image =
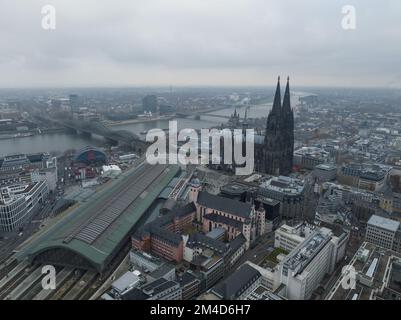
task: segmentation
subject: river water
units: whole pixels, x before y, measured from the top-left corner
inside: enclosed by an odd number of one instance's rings
[[[90,138],[79,135],[63,133],[36,135],[30,137],[0,140],[0,157],[10,154],[21,153],[56,152],[63,152],[70,149],[79,149],[89,145],[94,146],[101,146],[103,143],[102,139]],[[184,119],[176,119],[178,123],[178,129],[191,128],[195,129],[210,128],[226,122],[228,119],[207,116],[203,115],[200,120]],[[167,129],[169,124],[168,120],[157,121],[113,126],[113,130],[127,130],[139,135],[143,131],[156,128]],[[252,106],[249,111],[248,117],[253,118],[266,117],[270,109],[270,105]],[[211,113],[219,115],[229,116],[234,112],[234,108],[229,108],[217,111]],[[245,112],[245,108],[241,108],[237,110],[242,118]]]

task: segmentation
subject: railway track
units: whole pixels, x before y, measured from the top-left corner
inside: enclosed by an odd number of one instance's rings
[[[26,270],[25,266],[19,267],[16,268],[11,271],[17,270],[14,272],[10,272],[10,275],[2,279],[0,283],[0,289],[1,287],[0,296],[0,300],[6,299],[8,295],[23,281],[29,276],[29,271]]]
[[[30,273],[10,291],[5,298],[7,300],[17,300],[23,297],[23,295],[27,292],[39,282],[40,284],[40,280],[42,277],[42,271],[40,266],[38,266]]]
[[[0,300],[6,299],[15,300],[89,300],[101,287],[106,279],[111,275],[113,271],[121,262],[128,253],[130,246],[129,240],[127,244],[123,247],[118,255],[114,258],[105,272],[102,277],[97,271],[68,267],[56,267],[56,290],[44,290],[41,283],[43,276],[41,272],[43,266],[39,264],[31,266],[26,262],[19,263],[15,260],[10,260],[0,271]]]
[[[58,287],[62,287],[65,282],[73,276],[74,269],[70,268],[63,268],[60,272],[56,273],[56,288]],[[51,298],[57,291],[57,289],[55,290],[50,290],[42,289],[40,286],[41,290],[30,297],[31,296],[26,296],[25,299],[28,300],[47,300]]]
[[[84,292],[93,282],[96,278],[97,277],[97,273],[93,271],[86,271],[82,276],[68,292],[63,296],[62,300],[76,300],[80,298],[84,293]]]
[[[46,290],[42,288],[42,282],[43,277],[41,265],[37,265],[29,267],[27,263],[22,263],[14,266],[0,281],[0,300],[57,300],[65,298],[78,299],[93,282],[96,278],[96,273],[92,271],[83,272],[83,270],[68,268],[56,267],[56,290]]]
[[[47,299],[52,300],[60,300],[66,295],[67,295],[70,290],[74,287],[77,282],[81,278],[84,271],[77,269],[73,269],[70,275],[66,279],[62,285],[56,289],[52,296]]]
[[[4,277],[13,269],[18,265],[18,263],[16,259],[13,259],[12,261],[7,264],[6,262],[0,270],[0,279],[2,279]]]

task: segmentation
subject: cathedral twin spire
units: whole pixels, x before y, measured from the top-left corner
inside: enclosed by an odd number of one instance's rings
[[[294,120],[293,111],[291,107],[290,98],[289,77],[288,77],[285,91],[283,99],[283,103],[281,103],[281,93],[280,78],[279,76],[273,103],[273,105],[267,119],[265,137],[263,156],[263,159],[260,159],[262,164],[258,170],[271,174],[289,174],[292,170],[294,143]]]
[[[284,128],[284,127],[288,127],[293,128],[293,115],[291,107],[290,98],[289,77],[287,77],[287,82],[283,100],[283,103],[281,103],[281,94],[280,77],[279,75],[276,90],[273,102],[272,110],[269,114],[268,119],[266,126],[266,133],[269,131],[278,131]]]
[[[279,75],[278,80],[276,90],[273,103],[272,112],[272,113],[277,114],[281,113],[281,94],[280,81],[280,77]]]
[[[287,81],[286,88],[283,100],[283,104],[282,107],[283,113],[288,114],[292,112],[290,102],[290,96],[289,81],[289,77],[287,77]]]
[[[280,81],[280,77],[279,75],[278,80],[272,109],[272,113],[282,113],[287,114],[291,112],[290,98],[289,77],[287,77],[287,82],[283,100],[283,104],[281,104],[281,94]]]

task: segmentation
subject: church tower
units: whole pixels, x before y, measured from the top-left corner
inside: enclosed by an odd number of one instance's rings
[[[263,143],[257,146],[256,145],[255,158],[256,170],[263,173],[267,173],[273,175],[286,175],[291,174],[293,162],[294,140],[294,122],[293,111],[290,104],[290,99],[289,78],[287,78],[287,83],[284,95],[283,104],[281,102],[281,95],[280,78],[279,76],[272,107],[267,119],[266,128]]]
[[[285,156],[286,154],[285,161],[283,170],[289,173],[292,171],[293,165],[294,140],[294,120],[293,111],[291,107],[290,98],[289,77],[287,77],[287,83],[285,92],[283,100],[283,104],[282,109],[283,114],[282,116],[284,124],[285,145]]]

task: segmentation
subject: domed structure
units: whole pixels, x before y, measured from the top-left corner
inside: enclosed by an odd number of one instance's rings
[[[95,164],[98,165],[102,165],[107,163],[107,157],[105,153],[100,149],[95,147],[91,147],[89,146],[80,150],[76,153],[75,160],[76,162],[83,163],[87,165],[91,165]]]

